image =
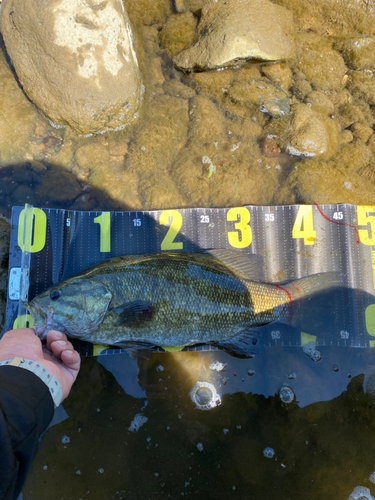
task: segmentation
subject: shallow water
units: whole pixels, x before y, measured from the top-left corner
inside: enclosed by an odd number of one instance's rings
[[[375,496],[375,488],[368,479],[375,470],[374,454],[375,368],[372,349],[321,348],[322,359],[315,363],[298,348],[268,348],[252,359],[239,359],[223,352],[155,354],[148,360],[130,358],[127,354],[84,359],[78,380],[56,417],[58,422],[45,433],[24,489],[24,500],[63,499],[158,499],[183,497],[286,500],[347,498],[356,486],[366,486]],[[374,34],[375,29],[353,2],[312,2],[307,6],[292,0],[277,2],[293,10],[301,34],[299,44],[312,58],[317,77],[312,84],[296,62],[279,66],[277,76],[283,75],[291,100],[305,104],[310,91],[321,91],[336,107],[331,119],[340,123],[339,145],[330,158],[302,160],[287,153],[280,143],[264,144],[268,133],[280,139],[287,124],[264,115],[257,107],[245,105],[238,96],[230,93],[237,84],[272,75],[268,65],[248,64],[242,68],[207,73],[183,74],[171,65],[171,51],[175,50],[172,31],[165,29],[173,14],[169,1],[126,3],[139,40],[146,93],[143,113],[133,128],[84,139],[67,130],[56,130],[28,101],[15,81],[3,47],[0,54],[0,116],[11,120],[0,136],[0,210],[9,217],[11,206],[31,203],[36,206],[85,210],[135,210],[193,206],[224,206],[301,203],[373,203],[375,192],[374,134],[375,111],[358,82],[350,87],[344,77],[324,88],[326,66],[318,67],[314,56],[326,47],[327,37],[351,34]],[[214,384],[222,404],[208,411],[197,410],[189,394],[198,381]],[[278,393],[284,384],[292,388],[297,398],[290,405],[281,402]],[[138,413],[147,419],[136,433],[128,430]],[[217,372],[208,368],[214,360],[226,364],[225,371]],[[198,19],[201,2],[190,1],[190,6]],[[266,458],[262,452],[269,446],[276,452],[273,458]],[[361,73],[374,81],[373,72]],[[210,176],[211,162],[216,168]]]
[[[40,449],[24,489],[24,498],[107,499],[221,498],[248,499],[311,499],[347,498],[356,486],[373,487],[369,479],[374,470],[374,422],[375,394],[369,390],[364,395],[364,384],[371,388],[375,367],[371,350],[322,348],[322,361],[315,363],[297,348],[269,349],[250,360],[236,359],[224,353],[198,353],[154,354],[150,360],[134,360],[125,355],[108,356],[98,362],[92,358],[85,358],[79,378],[64,406],[68,418],[47,431],[40,444]],[[197,380],[214,384],[221,398],[221,405],[209,411],[197,410],[189,395]],[[284,383],[290,386],[296,395],[295,401],[289,404],[282,403],[277,393]],[[127,430],[138,413],[147,418],[136,433]],[[218,372],[208,369],[213,360],[227,363],[225,371]],[[266,458],[262,452],[269,446],[276,452],[273,458]]]

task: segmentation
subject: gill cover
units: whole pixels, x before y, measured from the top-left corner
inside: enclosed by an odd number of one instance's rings
[[[63,332],[72,337],[76,336],[84,340],[85,336],[90,336],[102,322],[107,311],[112,295],[104,284],[95,280],[79,279],[67,280],[50,288],[35,298],[30,304],[31,311],[36,308],[42,313],[45,318],[45,326],[47,330],[55,329]]]

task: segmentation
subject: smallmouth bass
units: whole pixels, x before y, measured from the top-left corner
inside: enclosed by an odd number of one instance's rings
[[[226,250],[216,250],[209,253],[168,253],[118,257],[107,260],[88,269],[51,287],[33,299],[28,305],[37,335],[43,340],[50,329],[60,330],[69,336],[93,343],[123,347],[184,346],[196,344],[212,344],[241,355],[252,355],[256,341],[255,328],[278,320],[293,326],[298,323],[298,316],[293,309],[293,302],[340,284],[340,273],[321,273],[297,280],[285,285],[262,283],[248,278],[259,275],[259,257]]]

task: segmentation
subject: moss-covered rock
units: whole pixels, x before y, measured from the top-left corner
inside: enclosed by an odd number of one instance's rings
[[[295,104],[293,107],[293,116],[290,125],[290,129],[285,138],[284,146],[289,153],[295,156],[330,158],[337,151],[339,144],[339,123],[328,117],[326,108],[320,108],[311,106],[304,104]]]
[[[349,68],[354,70],[375,69],[375,60],[374,56],[375,50],[375,35],[366,35],[362,36],[356,35],[350,35],[346,37],[338,39],[334,44],[335,49],[339,51],[342,55],[346,64]]]
[[[172,56],[180,52],[193,42],[195,36],[195,32],[197,24],[197,20],[190,11],[183,14],[173,14],[169,17],[160,34],[161,46]]]
[[[343,78],[347,70],[343,58],[340,53],[333,48],[333,42],[323,36],[310,33],[299,33],[298,36],[300,54],[298,58],[298,68],[305,74],[307,79],[315,90],[321,90],[338,89],[344,86]]]

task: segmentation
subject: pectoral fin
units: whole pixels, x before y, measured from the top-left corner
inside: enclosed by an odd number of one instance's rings
[[[146,301],[139,300],[121,305],[111,309],[107,312],[108,319],[113,326],[125,326],[132,328],[143,325],[143,323],[151,320],[153,316],[154,310],[151,304]]]

